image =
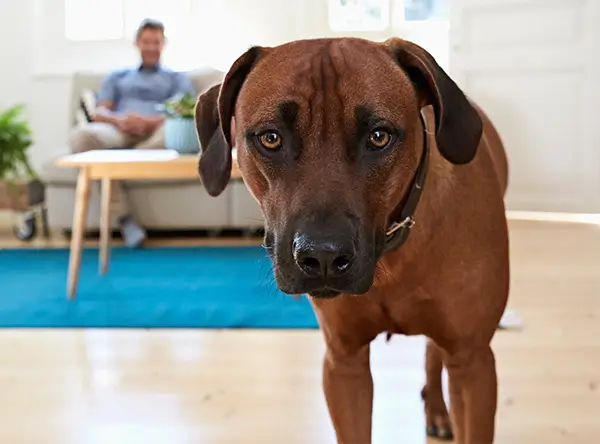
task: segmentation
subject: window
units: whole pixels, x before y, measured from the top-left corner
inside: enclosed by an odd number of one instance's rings
[[[123,3],[124,35],[124,39],[133,39],[140,22],[146,18],[152,18],[157,19],[163,22],[165,26],[165,33],[169,40],[174,41],[184,39],[189,34],[190,28],[190,17],[192,13],[192,9],[191,0],[121,0]]]
[[[328,4],[329,8],[329,24],[331,28],[336,31],[382,31],[389,27],[390,19],[390,0],[329,0]]]
[[[122,38],[124,29],[122,0],[65,0],[65,35],[69,40],[80,41],[116,40]]]
[[[446,20],[449,12],[449,0],[328,0],[329,25],[332,30],[340,32],[382,32],[399,23],[392,23],[392,15],[390,11],[393,5],[395,11],[402,11],[401,15],[393,14],[394,18],[398,16],[405,22],[418,22],[432,20]]]
[[[404,19],[407,21],[419,21],[443,19],[447,18],[449,11],[449,0],[404,0]]]
[[[75,41],[86,41],[129,40],[133,39],[136,30],[143,18],[155,18],[165,23],[166,33],[170,40],[178,40],[185,37],[189,30],[190,18],[192,11],[191,0],[65,0],[65,35],[68,40]]]

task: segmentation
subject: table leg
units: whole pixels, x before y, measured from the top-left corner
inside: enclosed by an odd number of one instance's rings
[[[111,194],[111,179],[107,178],[102,179],[101,194],[101,208],[100,231],[100,273],[105,274],[108,270],[108,266],[110,251],[111,224],[110,221],[111,216],[110,212]]]
[[[76,295],[79,279],[85,227],[87,218],[90,192],[90,183],[89,172],[86,168],[82,168],[79,173],[76,190],[76,197],[70,252],[68,279],[68,295],[69,299],[74,299]]]

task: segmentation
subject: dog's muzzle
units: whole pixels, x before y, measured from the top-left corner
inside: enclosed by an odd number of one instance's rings
[[[310,215],[307,219],[320,222],[294,223],[295,229],[281,233],[273,233],[265,237],[272,243],[271,253],[275,266],[276,281],[280,290],[289,294],[308,294],[314,297],[332,297],[342,294],[362,294],[368,291],[373,284],[374,265],[370,259],[371,254],[366,254],[361,247],[358,226],[352,219]]]

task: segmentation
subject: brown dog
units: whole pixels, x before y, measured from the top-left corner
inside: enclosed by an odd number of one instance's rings
[[[238,162],[246,184],[263,209],[266,227],[265,244],[271,256],[278,288],[287,294],[309,293],[327,345],[323,377],[324,392],[339,444],[370,444],[373,386],[369,360],[370,342],[381,333],[428,336],[426,382],[423,390],[430,433],[451,436],[441,389],[442,359],[449,373],[452,420],[457,443],[465,444],[493,443],[497,397],[495,361],[490,343],[507,302],[509,282],[508,236],[503,197],[507,180],[507,165],[500,138],[485,114],[471,102],[423,48],[398,38],[379,43],[351,38],[298,41],[271,48],[252,47],[235,62],[221,84],[200,96],[196,111],[199,138],[204,149],[199,162],[200,175],[210,195],[222,193],[230,178],[233,144],[237,147]]]

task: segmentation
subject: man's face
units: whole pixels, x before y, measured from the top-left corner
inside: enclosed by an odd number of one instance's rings
[[[154,65],[159,62],[162,50],[164,46],[164,35],[161,30],[147,29],[141,32],[136,42],[136,44],[140,52],[143,65]]]

